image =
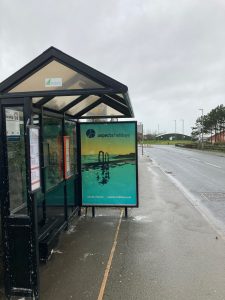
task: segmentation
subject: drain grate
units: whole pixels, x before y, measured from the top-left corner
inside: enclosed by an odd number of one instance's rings
[[[172,171],[169,171],[165,170],[165,173],[168,174],[173,174]]]
[[[225,203],[225,193],[221,192],[206,192],[204,193],[200,193],[201,197],[206,199],[210,201],[224,201]]]

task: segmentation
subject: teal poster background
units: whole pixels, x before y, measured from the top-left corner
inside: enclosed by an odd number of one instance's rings
[[[137,157],[136,153],[137,149],[136,138],[136,122],[110,122],[106,123],[84,123],[80,124],[81,150],[81,163],[82,185],[82,205],[87,206],[137,206]]]

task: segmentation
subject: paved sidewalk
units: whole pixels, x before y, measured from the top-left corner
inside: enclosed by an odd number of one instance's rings
[[[122,220],[112,264],[106,285],[103,299],[118,300],[172,300],[176,299],[183,300],[220,300],[225,299],[225,242],[173,184],[165,174],[146,157],[141,157],[139,163],[140,208],[129,210],[129,218]],[[120,209],[96,209],[96,218],[91,218],[91,210],[88,216],[83,216],[79,221],[75,220],[74,224],[69,232],[62,234],[58,248],[49,262],[41,268],[41,299],[46,300],[88,299],[97,300],[118,224],[120,217]]]

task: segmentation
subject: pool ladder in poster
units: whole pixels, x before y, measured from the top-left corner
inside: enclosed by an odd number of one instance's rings
[[[109,167],[109,156],[108,152],[100,151],[99,150],[98,156],[98,160],[99,172],[98,170],[96,178],[99,184],[103,185],[107,184],[110,178]]]

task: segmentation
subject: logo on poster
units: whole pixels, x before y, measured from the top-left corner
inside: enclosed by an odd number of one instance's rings
[[[86,136],[89,138],[94,138],[95,136],[95,131],[92,129],[88,129],[86,132]]]

